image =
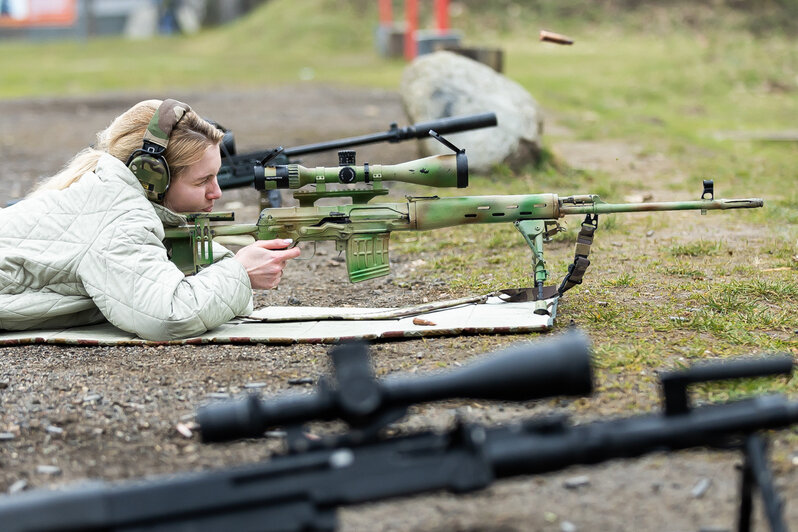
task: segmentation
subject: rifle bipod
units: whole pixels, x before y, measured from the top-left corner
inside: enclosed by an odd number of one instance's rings
[[[787,532],[782,511],[783,503],[776,491],[767,456],[767,439],[757,434],[751,434],[745,438],[741,448],[744,456],[744,462],[741,469],[740,498],[738,528],[738,532],[750,532],[752,527],[753,491],[758,488],[762,500],[763,510],[772,532]]]

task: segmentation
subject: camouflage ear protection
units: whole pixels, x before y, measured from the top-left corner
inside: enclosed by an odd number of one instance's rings
[[[149,123],[145,133],[142,148],[135,150],[128,159],[127,165],[143,186],[149,201],[161,202],[170,184],[170,171],[164,155],[172,130],[191,107],[174,99],[165,99],[156,111]]]

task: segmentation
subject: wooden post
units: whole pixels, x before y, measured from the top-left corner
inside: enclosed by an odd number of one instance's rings
[[[418,0],[405,0],[405,17],[406,21],[404,45],[405,60],[411,60],[415,58],[417,53],[417,47],[415,37],[418,24]]]
[[[379,20],[380,26],[387,27],[392,26],[393,22],[392,9],[392,0],[379,0]]]
[[[449,4],[449,0],[434,0],[434,7],[436,22],[436,29],[439,34],[446,34],[449,30],[449,13],[448,15]]]

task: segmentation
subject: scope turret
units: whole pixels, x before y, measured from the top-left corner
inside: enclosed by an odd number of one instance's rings
[[[335,382],[323,379],[314,393],[282,395],[267,401],[250,394],[246,399],[212,403],[200,408],[197,417],[203,441],[209,442],[261,436],[270,427],[290,427],[316,420],[342,420],[354,427],[365,427],[398,412],[402,413],[410,405],[452,398],[521,401],[557,396],[587,396],[592,390],[589,340],[581,333],[574,331],[546,341],[517,345],[456,370],[420,377],[406,377],[376,380],[370,366],[366,344],[344,344],[329,351],[335,368]]]
[[[310,184],[351,184],[355,183],[378,184],[384,181],[393,181],[437,187],[451,187],[464,188],[468,186],[468,165],[465,153],[436,155],[403,163],[388,165],[377,164],[351,165],[344,165],[333,167],[319,167],[309,168],[296,164],[269,166],[255,165],[254,170],[254,187],[259,190],[288,189],[297,189]],[[355,152],[349,152],[341,161],[354,160]]]

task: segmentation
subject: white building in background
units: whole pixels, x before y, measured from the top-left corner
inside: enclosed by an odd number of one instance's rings
[[[15,19],[25,19],[28,15],[28,4],[27,0],[0,0],[0,16],[6,16]]]
[[[190,33],[198,31],[202,26],[222,24],[237,18],[266,0],[0,0],[0,38],[27,38],[31,39],[86,38],[93,36],[126,34],[132,38],[145,38],[158,34],[181,32]],[[58,15],[42,18],[40,14],[48,12]]]

